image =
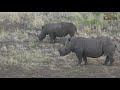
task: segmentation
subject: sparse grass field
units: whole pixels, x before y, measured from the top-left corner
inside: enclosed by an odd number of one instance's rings
[[[70,53],[70,54],[63,57],[60,57],[58,52],[57,49],[63,45],[59,42],[62,42],[62,38],[57,38],[57,43],[53,44],[49,44],[49,38],[48,36],[42,41],[44,42],[39,42],[38,38],[36,36],[37,33],[39,33],[39,29],[41,28],[41,26],[47,23],[65,21],[72,22],[77,26],[78,30],[79,36],[88,37],[107,36],[111,38],[115,37],[118,39],[114,42],[117,44],[119,51],[120,49],[120,30],[119,26],[120,24],[120,20],[119,19],[115,21],[111,20],[110,22],[108,21],[103,20],[103,13],[94,13],[90,12],[88,13],[80,12],[82,13],[76,12],[58,12],[54,13],[52,12],[21,13],[13,13],[15,12],[11,13],[7,12],[9,13],[0,13],[0,78],[31,78],[119,78],[120,76],[120,54],[116,50],[115,57],[114,55],[116,61],[115,62],[113,66],[103,66],[102,63],[104,62],[105,58],[104,56],[101,57],[96,59],[90,58],[88,58],[89,65],[74,66],[78,63],[78,59],[74,53]],[[100,28],[104,25],[108,25],[107,29],[102,29]],[[120,13],[117,13],[117,17],[119,17]]]

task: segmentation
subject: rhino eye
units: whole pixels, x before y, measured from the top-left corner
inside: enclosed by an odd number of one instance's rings
[[[67,51],[66,47],[65,50],[66,51]]]

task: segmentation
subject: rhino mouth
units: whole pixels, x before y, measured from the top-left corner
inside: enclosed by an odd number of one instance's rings
[[[60,54],[60,56],[64,56],[66,55]]]
[[[60,56],[64,56],[64,55],[60,53]]]
[[[64,54],[60,52],[59,51],[60,56],[65,56],[67,54]]]
[[[60,51],[61,50],[57,50],[59,51],[59,54],[60,56],[64,56]]]

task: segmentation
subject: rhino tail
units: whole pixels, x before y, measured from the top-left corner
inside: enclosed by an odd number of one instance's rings
[[[114,43],[115,47],[120,54],[120,51],[117,46],[116,43]],[[114,39],[114,42],[118,41],[116,37],[114,35],[113,39],[114,37],[113,41]]]
[[[76,30],[76,34],[79,35],[79,34]]]
[[[78,33],[76,29],[75,34],[78,35],[80,34]]]
[[[118,48],[116,44],[115,45],[115,46],[118,52],[120,53],[120,49],[119,51]]]

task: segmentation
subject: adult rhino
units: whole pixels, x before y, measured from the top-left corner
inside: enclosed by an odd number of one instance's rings
[[[65,45],[59,49],[58,50],[60,54],[60,56],[64,56],[70,53],[70,52],[74,52],[76,55],[79,61],[79,63],[77,65],[81,64],[82,60],[83,59],[85,63],[86,66],[88,64],[87,59],[87,57],[96,58],[97,58],[103,55],[106,55],[106,59],[103,65],[107,65],[107,64],[110,60],[110,64],[108,65],[112,65],[115,60],[113,56],[115,52],[116,48],[116,46],[110,38],[106,37],[90,38],[78,37],[75,37],[71,38],[70,40],[70,38],[66,41]]]
[[[55,23],[47,24],[43,26],[42,27],[41,33],[38,37],[41,42],[46,36],[47,35],[51,36],[50,37],[50,41],[51,43],[55,43],[56,41],[56,37],[62,37],[68,35],[69,34],[72,38],[74,35],[76,31],[77,33],[77,29],[76,26],[72,23],[66,22],[63,22],[59,23]]]

